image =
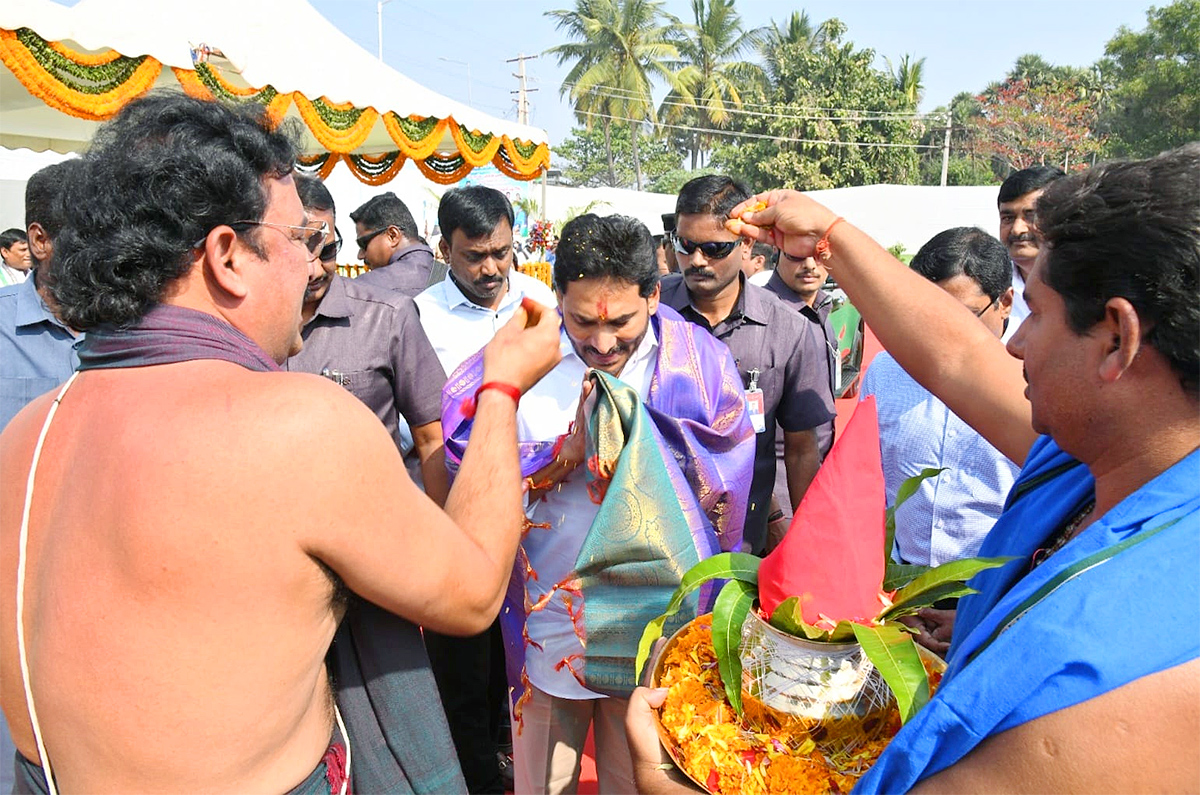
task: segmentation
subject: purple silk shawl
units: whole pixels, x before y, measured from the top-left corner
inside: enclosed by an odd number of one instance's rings
[[[659,346],[650,388],[643,402],[651,420],[654,437],[663,458],[673,492],[659,497],[684,507],[697,559],[704,559],[719,552],[740,550],[754,456],[754,433],[745,410],[745,394],[735,363],[726,345],[684,319],[662,303],[652,319]],[[469,439],[472,422],[463,410],[482,381],[482,353],[467,359],[451,376],[443,390],[442,421],[448,467],[456,473]],[[525,617],[525,553],[519,548],[500,620],[504,626],[509,680],[514,687],[514,699],[520,695],[524,652],[522,639]],[[518,442],[522,476],[530,476],[552,461],[554,439]],[[711,590],[701,595],[701,612],[711,599]],[[629,628],[632,634],[640,633],[641,626]]]

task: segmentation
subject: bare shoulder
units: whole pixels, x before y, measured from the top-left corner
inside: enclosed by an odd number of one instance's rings
[[[1200,792],[1200,658],[1133,681],[1095,698],[1042,717],[988,739],[958,764],[921,783],[915,790],[924,793],[995,792],[1079,792],[1083,793]]]

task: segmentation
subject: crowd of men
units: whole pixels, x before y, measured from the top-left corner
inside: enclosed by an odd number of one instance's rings
[[[780,542],[834,438],[834,400],[842,388],[827,279],[834,276],[885,346],[861,385],[876,401],[889,504],[906,476],[943,467],[898,513],[894,559],[927,565],[979,554],[1015,560],[976,579],[979,595],[924,611],[910,621],[921,643],[948,657],[946,683],[860,784],[861,791],[1092,791],[1102,783],[1183,791],[1197,784],[1200,510],[1197,265],[1200,260],[1200,145],[1070,176],[1041,167],[1014,173],[999,190],[999,241],[980,229],[948,229],[927,242],[907,269],[845,219],[794,191],[757,194],[728,176],[701,176],[684,185],[661,238],[628,216],[581,215],[559,230],[551,288],[514,268],[514,211],[502,192],[479,186],[448,190],[438,208],[438,258],[397,196],[380,194],[351,212],[363,276],[340,276],[336,205],[320,180],[293,173],[294,142],[252,113],[171,94],[150,94],[104,126],[87,154],[38,172],[26,187],[26,228],[0,234],[6,270],[27,252],[32,274],[0,289],[0,623],[14,642],[0,645],[0,688],[17,791],[575,792],[590,729],[601,793],[675,791],[649,713],[664,694],[637,688],[632,665],[640,635],[693,564],[720,551],[766,552]],[[684,615],[709,606],[693,595]]]

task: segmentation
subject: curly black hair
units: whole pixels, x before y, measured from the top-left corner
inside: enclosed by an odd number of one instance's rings
[[[130,325],[161,300],[167,286],[190,271],[194,247],[216,226],[243,220],[261,220],[267,205],[266,178],[279,178],[291,173],[296,154],[295,135],[291,127],[273,131],[261,110],[250,106],[235,107],[192,98],[178,92],[154,92],[127,105],[114,119],[102,126],[60,193],[63,225],[54,239],[53,294],[65,323],[82,330],[101,324]],[[252,227],[238,233],[255,251],[258,230]]]

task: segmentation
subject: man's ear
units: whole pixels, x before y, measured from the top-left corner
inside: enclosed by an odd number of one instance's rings
[[[52,255],[53,246],[48,234],[39,222],[34,222],[27,227],[27,242],[29,251],[32,258],[38,264],[49,261]]]
[[[1001,318],[1007,320],[1011,315],[1014,296],[1014,291],[1012,286],[999,296],[997,302],[997,308],[1001,315]]]
[[[655,284],[654,290],[651,296],[648,297],[648,310],[650,315],[654,315],[656,312],[660,301],[661,289],[661,282]]]
[[[449,264],[450,258],[450,248],[444,235],[439,241],[439,249],[445,262]]]
[[[1104,319],[1100,323],[1099,333],[1105,346],[1104,357],[1101,362],[1099,375],[1106,382],[1116,382],[1131,367],[1142,344],[1142,334],[1141,321],[1135,309],[1127,299],[1120,297],[1113,297],[1106,303]]]
[[[248,292],[248,286],[244,277],[244,272],[250,252],[238,239],[236,233],[231,227],[222,225],[211,230],[206,237],[200,250],[202,267],[206,275],[220,290],[237,299],[245,298]]]

